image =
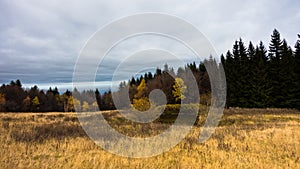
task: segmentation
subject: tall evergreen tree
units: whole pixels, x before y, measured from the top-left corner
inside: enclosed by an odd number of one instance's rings
[[[269,51],[270,63],[268,71],[268,76],[270,83],[271,88],[270,97],[268,105],[272,107],[282,107],[282,103],[284,98],[282,97],[283,93],[282,91],[283,87],[280,79],[282,78],[282,73],[281,60],[283,53],[283,42],[280,37],[280,34],[275,28],[271,37],[271,42],[269,47]]]
[[[233,56],[233,62],[231,70],[232,78],[230,81],[231,81],[232,89],[231,93],[234,95],[232,95],[233,105],[231,106],[239,106],[241,105],[240,100],[241,102],[241,88],[242,90],[241,75],[240,73],[241,69],[241,57],[239,47],[239,42],[237,41],[235,41],[232,52]]]
[[[96,100],[98,107],[99,111],[100,109],[101,99],[101,95],[97,87],[95,93]]]
[[[300,84],[300,34],[298,34],[298,38],[299,38],[296,43],[295,46],[295,51],[294,55],[295,63],[295,69],[294,71],[296,75],[296,79],[295,79],[297,87],[296,86],[295,96],[295,100],[296,104],[295,107],[299,109],[300,109],[300,86],[299,88]]]
[[[281,63],[281,79],[282,92],[281,96],[283,97],[282,102],[282,107],[291,107],[289,108],[295,107],[296,103],[295,97],[297,86],[297,82],[295,81],[296,77],[295,71],[295,59],[294,59],[292,50],[290,46],[289,47],[287,43],[284,39],[283,41],[283,51]]]
[[[239,83],[240,96],[239,101],[240,107],[248,107],[250,106],[249,102],[250,98],[250,94],[249,92],[251,88],[250,84],[249,83],[249,79],[251,78],[250,73],[250,63],[247,52],[247,49],[244,44],[241,38],[239,42],[238,48],[240,59],[240,66],[239,75],[240,85]]]
[[[273,60],[280,60],[280,59],[282,56],[283,45],[282,47],[283,41],[281,40],[280,33],[275,29],[274,28],[273,33],[271,36],[271,42],[269,48],[270,59]]]
[[[251,64],[250,68],[251,76],[249,83],[250,87],[250,96],[249,107],[257,107],[259,108],[266,107],[268,102],[269,90],[270,87],[267,78],[267,55],[266,57],[267,52],[262,42],[260,42],[259,47],[258,45],[254,51],[254,55]],[[252,49],[251,45],[249,45],[249,56],[253,49]]]
[[[296,71],[295,69],[297,76],[298,74],[298,79],[300,79],[300,34],[298,34],[298,38],[299,38],[296,43],[295,46],[295,54],[294,52],[295,57]]]
[[[226,55],[226,57],[224,69],[226,77],[227,89],[227,107],[236,106],[237,100],[237,96],[236,94],[237,92],[235,87],[236,81],[235,77],[237,73],[234,65],[235,62],[234,61],[233,56],[229,50]]]

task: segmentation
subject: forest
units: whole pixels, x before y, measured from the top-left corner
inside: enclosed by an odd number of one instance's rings
[[[0,88],[0,112],[70,112],[79,111],[116,110],[112,97],[113,93],[121,98],[123,92],[128,92],[130,101],[135,108],[143,110],[148,107],[150,103],[148,97],[149,93],[155,89],[161,89],[166,96],[167,104],[178,104],[182,99],[186,99],[182,91],[186,90],[184,82],[180,77],[189,70],[191,70],[197,83],[200,95],[200,104],[210,105],[210,80],[205,67],[205,62],[212,62],[218,64],[215,59],[210,58],[199,63],[189,63],[180,68],[176,71],[171,67],[166,64],[163,69],[157,68],[155,72],[149,72],[137,78],[133,78],[121,83],[118,91],[106,91],[101,94],[98,89],[79,91],[75,88],[72,92],[68,90],[61,94],[56,87],[46,90],[40,90],[37,85],[29,89],[24,89],[20,80],[12,81],[8,84],[3,84]],[[274,28],[268,48],[261,42],[255,46],[251,41],[247,46],[241,38],[234,42],[232,50],[229,50],[225,55],[221,55],[220,59],[225,71],[227,87],[226,107],[263,108],[293,108],[300,109],[300,34],[293,48],[288,44],[286,40],[281,38],[280,33]]]

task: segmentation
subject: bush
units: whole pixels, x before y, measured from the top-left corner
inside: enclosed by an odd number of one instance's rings
[[[199,117],[199,115],[203,115],[207,114],[205,106],[198,104],[169,104],[167,105],[166,105],[164,110],[161,110],[165,107],[164,106],[160,106],[156,107],[155,111],[160,112],[164,111],[163,112],[157,121],[163,123],[174,123],[177,118],[178,115],[180,110],[185,114],[188,115],[188,114],[193,115],[191,114],[198,110],[198,114],[199,114],[197,118],[196,123],[198,123]]]
[[[138,99],[133,99],[133,107],[138,110],[141,111],[147,111],[149,109],[151,105],[150,106],[150,102],[148,98],[142,97],[144,98]]]

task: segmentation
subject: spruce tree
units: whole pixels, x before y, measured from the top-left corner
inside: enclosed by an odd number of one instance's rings
[[[241,38],[238,44],[239,44],[239,51],[240,61],[239,80],[239,85],[240,95],[239,102],[241,107],[249,107],[250,93],[249,94],[251,87],[249,81],[251,77],[250,70],[249,71],[250,66],[249,57],[248,59],[247,50],[245,46]]]
[[[280,33],[275,29],[274,28],[273,33],[271,36],[271,42],[269,48],[270,59],[273,60],[280,60],[280,59],[282,55],[283,45],[282,47],[283,42],[280,37]]]
[[[280,34],[275,28],[271,37],[271,42],[269,47],[269,51],[270,63],[268,71],[268,76],[270,83],[271,89],[268,105],[272,107],[282,107],[283,98],[282,97],[283,92],[282,91],[282,86],[283,88],[280,78],[281,80],[281,71],[282,73],[281,66],[281,61],[283,50],[282,52],[283,46],[283,42],[280,37]]]
[[[295,52],[294,54],[295,66],[294,70],[296,77],[294,81],[295,81],[297,87],[296,88],[294,102],[295,103],[294,107],[298,109],[300,109],[300,86],[299,88],[300,84],[300,35],[298,35],[298,39],[295,45]]]
[[[231,107],[237,106],[237,92],[235,87],[236,81],[235,74],[236,76],[236,70],[234,64],[234,60],[232,55],[230,51],[228,51],[226,55],[225,65],[224,68],[226,77],[227,91],[227,97],[226,101],[227,103],[227,107]]]
[[[250,43],[249,48],[249,56],[251,54],[250,53],[254,52],[253,59],[252,59],[250,68],[251,72],[251,76],[249,84],[251,85],[250,94],[250,107],[259,107],[257,108],[267,107],[268,98],[269,94],[269,89],[270,87],[267,78],[267,58],[266,54],[267,52],[262,42],[260,42],[259,47],[258,45],[254,51],[250,51],[251,50],[253,50]]]
[[[285,40],[283,40],[283,51],[281,63],[281,69],[280,73],[281,77],[280,80],[281,80],[282,94],[281,93],[282,101],[282,107],[286,107],[290,108],[294,107],[296,103],[295,100],[295,96],[297,85],[295,79],[296,79],[296,75],[294,71],[295,69],[295,61],[293,55],[293,53],[291,47],[290,48]]]

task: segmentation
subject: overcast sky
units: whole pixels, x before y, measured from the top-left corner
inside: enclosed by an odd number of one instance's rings
[[[157,0],[145,1],[141,0],[127,1],[119,1],[115,0],[105,1],[97,1],[62,0],[52,1],[30,0],[23,1],[11,0],[1,0],[0,3],[0,78],[0,83],[7,83],[11,80],[19,79],[26,84],[37,84],[41,86],[54,85],[58,86],[63,84],[72,82],[73,69],[80,50],[91,36],[102,27],[112,21],[125,16],[145,12],[159,12],[174,15],[186,20],[196,26],[209,40],[214,47],[218,55],[232,48],[233,42],[241,37],[247,45],[250,40],[256,45],[261,39],[267,47],[268,46],[272,29],[277,28],[281,34],[288,42],[293,47],[300,32],[300,0],[288,0],[284,1],[276,0],[234,0],[230,1],[222,0],[218,1],[214,0],[196,0],[192,1],[170,0]],[[98,80],[105,82],[111,80],[110,72],[99,72]],[[158,46],[163,42],[168,42],[168,40],[156,39],[153,37],[148,37]],[[133,45],[138,49],[144,49],[145,44],[139,42],[139,46]],[[114,68],[104,62],[104,68],[113,70]],[[173,47],[165,47],[169,50],[175,49]]]

